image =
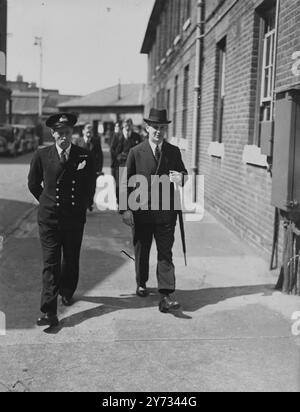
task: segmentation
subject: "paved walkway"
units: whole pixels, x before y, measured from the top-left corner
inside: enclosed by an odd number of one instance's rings
[[[34,215],[23,225],[6,244],[0,260],[0,310],[6,314],[7,334],[0,337],[0,391],[13,390],[50,391],[286,391],[298,391],[300,387],[299,375],[300,369],[300,337],[293,336],[291,315],[300,309],[300,298],[287,296],[272,290],[278,275],[268,273],[267,263],[208,214],[201,223],[187,223],[188,267],[185,267],[178,234],[174,254],[177,271],[177,296],[182,304],[182,311],[172,314],[161,314],[158,310],[158,297],[156,289],[155,266],[151,265],[151,296],[145,300],[135,296],[134,263],[120,251],[132,252],[129,230],[122,223],[115,212],[89,213],[82,254],[81,277],[75,305],[68,309],[60,307],[61,326],[51,334],[34,325],[38,315],[41,274],[40,250]],[[153,264],[155,260],[155,251],[153,247]]]

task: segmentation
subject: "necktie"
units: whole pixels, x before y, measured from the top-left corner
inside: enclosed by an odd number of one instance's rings
[[[161,156],[160,150],[158,144],[155,149],[155,157],[158,164],[160,160],[160,154]]]
[[[67,159],[66,151],[64,149],[61,153],[61,162],[64,166],[65,163],[66,165]]]

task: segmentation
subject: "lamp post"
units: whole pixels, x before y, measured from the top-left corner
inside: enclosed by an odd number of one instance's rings
[[[40,50],[40,72],[39,91],[39,107],[38,109],[39,121],[42,121],[42,90],[43,64],[43,50],[42,37],[35,37],[34,45],[37,46],[39,46]]]

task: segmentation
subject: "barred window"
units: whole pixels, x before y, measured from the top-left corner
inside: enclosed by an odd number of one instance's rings
[[[216,72],[217,76],[216,85],[217,90],[216,91],[216,99],[217,97],[216,106],[216,112],[215,133],[214,140],[222,144],[223,138],[224,108],[226,89],[226,37],[217,44],[217,63]]]
[[[275,21],[276,17],[276,12],[275,8],[266,13],[263,24],[264,24],[263,54],[262,73],[261,96],[260,107],[261,105],[260,120],[263,121],[268,121],[272,120],[273,116],[273,100],[274,70],[275,39],[276,35]]]
[[[176,137],[177,129],[177,107],[178,89],[178,74],[175,78],[174,85],[174,94],[173,111],[173,133],[174,137]]]

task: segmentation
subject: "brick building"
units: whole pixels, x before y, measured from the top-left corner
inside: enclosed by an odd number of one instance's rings
[[[243,237],[267,251],[271,249],[273,236],[274,208],[271,204],[272,177],[269,172],[272,161],[272,141],[276,119],[276,97],[279,92],[291,89],[300,89],[300,2],[295,0],[156,0],[141,51],[148,55],[148,91],[146,110],[153,106],[167,106],[172,123],[169,137],[180,146],[191,171],[205,176],[206,208],[214,212]]]
[[[7,0],[0,0],[0,123],[4,123],[6,116],[6,102],[9,98],[10,94],[10,90],[6,86],[6,59],[7,37]]]

